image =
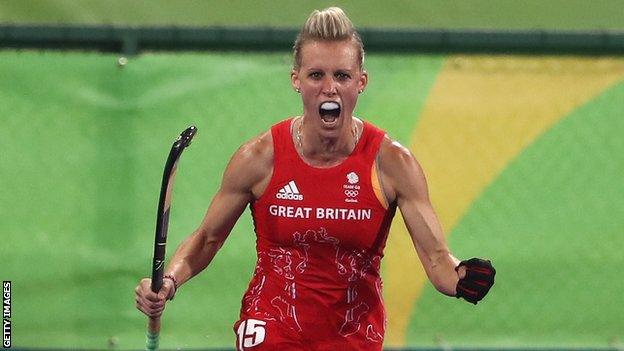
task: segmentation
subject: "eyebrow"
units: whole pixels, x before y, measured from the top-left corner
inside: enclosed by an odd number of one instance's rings
[[[335,72],[348,72],[350,73],[354,71],[352,69],[344,68],[339,68],[334,71]],[[325,70],[320,68],[316,68],[312,67],[314,68],[308,68],[307,70],[308,72],[313,71],[323,71]]]

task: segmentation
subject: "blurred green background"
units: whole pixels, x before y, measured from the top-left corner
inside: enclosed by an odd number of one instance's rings
[[[131,59],[124,68],[117,67],[118,54],[4,50],[0,52],[0,236],[0,278],[13,281],[13,345],[20,347],[90,349],[142,349],[146,320],[134,307],[133,290],[139,279],[149,274],[156,207],[165,156],[175,136],[189,124],[197,125],[199,134],[180,162],[171,215],[168,253],[199,224],[228,160],[239,145],[281,119],[301,113],[301,102],[289,85],[290,53],[203,52],[199,53],[145,53]],[[624,57],[522,57],[512,59],[490,54],[478,58],[443,54],[368,54],[366,64],[372,80],[355,113],[387,130],[391,137],[410,147],[431,177],[432,197],[444,222],[447,203],[460,202],[436,185],[437,167],[457,163],[442,152],[450,143],[461,149],[475,149],[474,165],[504,158],[498,153],[513,136],[548,118],[551,122],[523,142],[518,152],[501,161],[504,165],[471,200],[447,234],[451,248],[458,257],[489,256],[497,265],[499,277],[490,297],[477,307],[441,296],[428,283],[401,316],[391,315],[386,345],[404,348],[440,347],[536,348],[621,347],[624,343],[624,286],[619,269],[624,262],[624,187],[621,182],[624,123]],[[291,2],[141,1],[5,1],[0,1],[0,23],[72,23],[150,25],[237,25],[300,26],[312,9],[336,4],[344,8],[358,27],[537,29],[621,29],[624,25],[623,1],[497,1]],[[250,215],[246,211],[210,268],[183,287],[163,318],[161,345],[167,348],[198,348],[233,347],[233,324],[255,263],[254,238]],[[522,81],[524,94],[511,94],[495,101],[479,95],[479,84],[494,78],[492,89],[510,91]],[[418,264],[414,259],[401,265],[386,261],[383,275],[411,275],[404,267]],[[471,123],[453,140],[447,134],[463,115],[462,124],[486,115],[485,124]],[[387,255],[413,248],[392,241],[403,235],[394,224]],[[502,144],[483,137],[478,144],[470,139],[490,134],[509,137]],[[385,293],[396,296],[396,284],[389,278]],[[553,82],[551,89],[542,94],[543,82]],[[510,129],[494,129],[502,119]],[[461,117],[437,108],[446,105]],[[488,104],[499,106],[493,112],[483,107]],[[392,321],[406,318],[405,325]]]
[[[0,22],[17,23],[55,23],[204,26],[208,25],[239,26],[275,26],[300,27],[312,10],[338,5],[345,10],[359,27],[446,28],[533,29],[624,30],[624,0],[550,0],[546,1],[532,0],[517,1],[509,0],[420,0],[398,0],[378,1],[374,0],[306,1],[278,0],[231,0],[226,3],[218,0],[139,0],[135,1],[113,0],[108,1],[94,0],[73,1],[69,0],[1,0],[0,5]]]

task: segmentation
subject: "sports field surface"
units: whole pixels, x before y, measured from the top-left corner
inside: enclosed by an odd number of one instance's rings
[[[621,277],[624,218],[624,138],[624,58],[603,57],[391,55],[370,55],[366,59],[371,84],[361,97],[356,114],[386,129],[389,135],[410,148],[426,171],[433,201],[445,229],[451,249],[458,257],[489,256],[498,270],[497,281],[489,296],[477,306],[438,294],[426,280],[399,217],[393,225],[383,265],[388,316],[387,346],[552,347],[602,347],[624,345],[624,283]],[[168,254],[197,226],[219,184],[224,167],[237,146],[282,119],[300,113],[300,102],[289,83],[290,55],[245,53],[145,54],[132,58],[123,70],[116,65],[117,56],[92,53],[0,52],[0,179],[2,186],[0,208],[0,278],[13,281],[13,344],[19,347],[142,349],[147,319],[134,308],[133,289],[140,278],[149,275],[155,216],[163,164],[172,141],[187,125],[195,124],[200,131],[179,164],[170,222]],[[247,210],[208,270],[181,288],[163,316],[161,346],[173,349],[231,347],[234,343],[233,323],[255,263],[252,224]]]
[[[302,1],[280,0],[231,0],[226,2],[214,0],[186,0],[180,1],[158,0],[139,0],[135,1],[117,0],[84,0],[80,1],[64,0],[2,0],[0,4],[0,22],[11,23],[50,23],[201,26],[212,25],[237,26],[274,26],[299,27],[313,9],[319,9],[331,6],[339,6],[345,9],[355,24],[360,27],[404,27],[448,28],[585,30],[624,30],[624,0],[525,0],[521,1],[507,0],[389,0],[385,1],[371,0]]]

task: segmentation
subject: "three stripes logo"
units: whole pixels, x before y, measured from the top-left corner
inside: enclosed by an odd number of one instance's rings
[[[303,200],[303,196],[299,191],[293,179],[289,183],[282,187],[276,195],[276,198],[280,199],[301,201]]]

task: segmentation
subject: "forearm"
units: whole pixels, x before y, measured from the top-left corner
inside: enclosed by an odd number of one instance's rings
[[[249,200],[246,193],[229,192],[221,190],[215,195],[202,222],[197,230],[180,244],[172,258],[164,274],[169,274],[174,276],[177,284],[179,286],[204,270],[211,262],[225,241],[237,220],[244,210]]]
[[[212,238],[198,231],[190,236],[178,247],[167,268],[164,273],[169,274],[174,276],[178,285],[179,286],[201,272],[210,264],[217,252],[223,244],[223,240]]]
[[[449,296],[455,296],[457,283],[459,279],[458,273],[455,271],[455,267],[459,264],[459,260],[457,259],[446,250],[439,251],[431,259],[429,263],[429,272],[427,272],[430,279],[435,288],[442,293]]]
[[[421,206],[417,203],[403,203],[403,215],[407,227],[411,235],[413,243],[423,266],[429,279],[437,290],[449,296],[455,296],[456,289],[456,285],[459,279],[458,274],[454,269],[460,262],[450,252],[440,225],[435,214],[430,206]]]

